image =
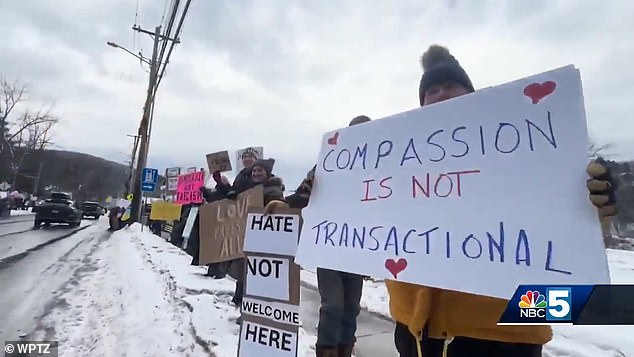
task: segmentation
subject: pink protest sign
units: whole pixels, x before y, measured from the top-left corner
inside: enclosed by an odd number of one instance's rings
[[[176,199],[176,203],[181,204],[200,203],[203,201],[203,197],[199,187],[204,186],[205,178],[205,172],[193,172],[178,176]]]

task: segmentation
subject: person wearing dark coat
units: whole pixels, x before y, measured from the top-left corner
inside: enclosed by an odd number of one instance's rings
[[[249,147],[244,150],[241,158],[244,168],[237,174],[232,185],[227,185],[228,180],[218,172],[214,172],[212,175],[217,184],[216,189],[211,195],[215,195],[209,199],[214,200],[227,198],[234,199],[238,194],[247,190],[253,186],[251,175],[252,168],[254,164],[258,159],[258,152],[254,149]],[[230,269],[232,262],[227,262],[213,263],[209,265],[207,275],[219,279],[224,278]]]
[[[250,185],[241,188],[245,191],[258,185],[263,185],[263,200],[265,205],[272,201],[284,201],[284,185],[282,179],[272,174],[275,161],[274,159],[259,159],[253,164],[251,176]],[[241,305],[244,292],[244,279],[245,259],[242,258],[231,261],[230,273],[236,280],[236,287],[232,301],[237,306]]]

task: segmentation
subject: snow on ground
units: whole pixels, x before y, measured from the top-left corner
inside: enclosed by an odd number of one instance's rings
[[[544,347],[544,357],[565,356],[585,357],[606,356],[634,356],[634,326],[555,326],[553,340]],[[634,284],[634,252],[608,249],[607,252],[612,284]],[[376,282],[365,280],[361,304],[363,308],[375,313],[390,317],[387,290],[383,282]],[[301,277],[303,283],[316,288],[317,284],[316,274],[310,271],[302,270]]]
[[[156,271],[146,255],[136,249],[135,238],[125,231],[111,235],[107,233],[107,221],[103,220],[72,238],[98,239],[92,252],[83,259],[82,264],[75,272],[72,279],[56,293],[57,307],[45,319],[46,325],[54,327],[56,339],[60,341],[60,356],[151,356],[202,355],[203,350],[189,331],[191,315],[185,306],[179,303],[180,291],[160,272]]]
[[[30,215],[31,215],[35,214],[31,212],[31,208],[26,209],[28,210],[11,210],[10,216],[17,216]]]
[[[232,304],[231,300],[235,287],[235,283],[231,278],[215,279],[205,276],[207,267],[190,266],[191,257],[178,248],[167,242],[161,238],[150,233],[146,226],[141,233],[141,226],[137,224],[114,233],[110,239],[126,246],[130,250],[142,255],[150,270],[162,277],[172,289],[170,293],[189,310],[190,327],[199,344],[206,346],[217,357],[233,357],[237,355],[237,350],[239,327],[236,321],[240,314],[239,309]],[[315,342],[315,337],[300,329],[298,356],[303,357],[314,356],[315,352],[311,347]],[[139,268],[130,266],[128,270],[133,274]],[[144,278],[140,275],[139,279],[150,279],[150,276]]]

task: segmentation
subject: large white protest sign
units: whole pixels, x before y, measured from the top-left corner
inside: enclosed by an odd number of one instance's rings
[[[242,325],[240,335],[238,356],[251,357],[263,356],[272,357],[288,357],[297,355],[297,347],[298,337],[297,330],[293,331],[256,323],[251,321],[245,320]]]
[[[518,284],[589,284],[609,282],[606,256],[596,211],[588,200],[586,166],[587,132],[580,74],[572,65],[375,121],[325,134],[318,161],[315,182],[309,205],[302,213],[304,221],[296,261],[305,268],[323,267],[436,287],[510,299]]]

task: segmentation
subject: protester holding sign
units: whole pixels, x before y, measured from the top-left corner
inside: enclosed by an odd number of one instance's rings
[[[481,356],[495,357],[499,356],[532,357],[541,356],[542,345],[550,341],[552,337],[552,332],[549,326],[497,326],[497,322],[507,305],[507,300],[464,293],[422,286],[396,281],[386,280],[390,301],[390,311],[397,324],[395,331],[395,345],[401,357],[412,356],[441,357],[445,348],[445,339],[453,338],[446,350],[446,357]],[[467,74],[454,57],[443,46],[432,45],[422,57],[423,74],[420,82],[419,93],[420,105],[425,106],[474,92],[474,88]],[[593,162],[588,168],[588,173],[594,178],[587,182],[592,203],[600,208],[599,214],[603,217],[609,217],[615,214],[612,186],[607,180],[604,166]]]
[[[351,357],[354,348],[357,320],[360,310],[360,302],[363,285],[363,276],[351,273],[322,268],[317,268],[318,289],[320,294],[321,300],[316,347],[316,357]],[[286,198],[286,202],[278,201],[270,202],[264,210],[268,213],[272,213],[286,207],[302,209],[308,205],[316,166],[307,175],[295,193]],[[369,117],[363,115],[355,117],[348,126],[364,123],[370,121]]]
[[[243,163],[246,167],[239,174],[250,172],[250,177],[243,176],[242,178],[237,177],[233,185],[227,185],[222,179],[219,172],[214,173],[214,179],[217,183],[216,187],[216,191],[221,193],[225,198],[234,199],[241,193],[250,189],[258,185],[263,185],[264,205],[272,201],[284,200],[284,184],[280,178],[273,175],[273,167],[275,164],[275,159],[259,159],[249,163],[257,154],[255,151],[251,152],[247,149],[243,155]],[[244,294],[244,268],[245,262],[243,258],[231,260],[230,274],[236,281],[236,289],[233,296],[232,302],[237,306],[242,305],[242,298]]]
[[[252,164],[251,171],[251,187],[243,187],[244,191],[258,185],[263,185],[263,200],[265,205],[272,201],[284,200],[284,187],[282,179],[272,174],[275,161],[274,159],[259,159]],[[236,306],[241,306],[244,290],[244,279],[245,259],[237,259],[232,262],[232,274],[237,281],[234,296],[232,301]]]
[[[245,191],[254,186],[251,176],[251,171],[254,164],[258,158],[258,153],[255,149],[248,147],[242,152],[241,160],[244,167],[235,177],[233,184],[230,184],[228,179],[218,171],[212,172],[212,176],[217,184],[215,194],[207,193],[210,195],[218,195],[222,198],[235,198],[240,193]],[[225,277],[232,262],[222,262],[220,263],[214,263],[209,265],[207,275],[217,279],[221,279]],[[207,199],[207,202],[217,201],[216,197],[211,200]],[[198,226],[195,231],[198,232]]]

